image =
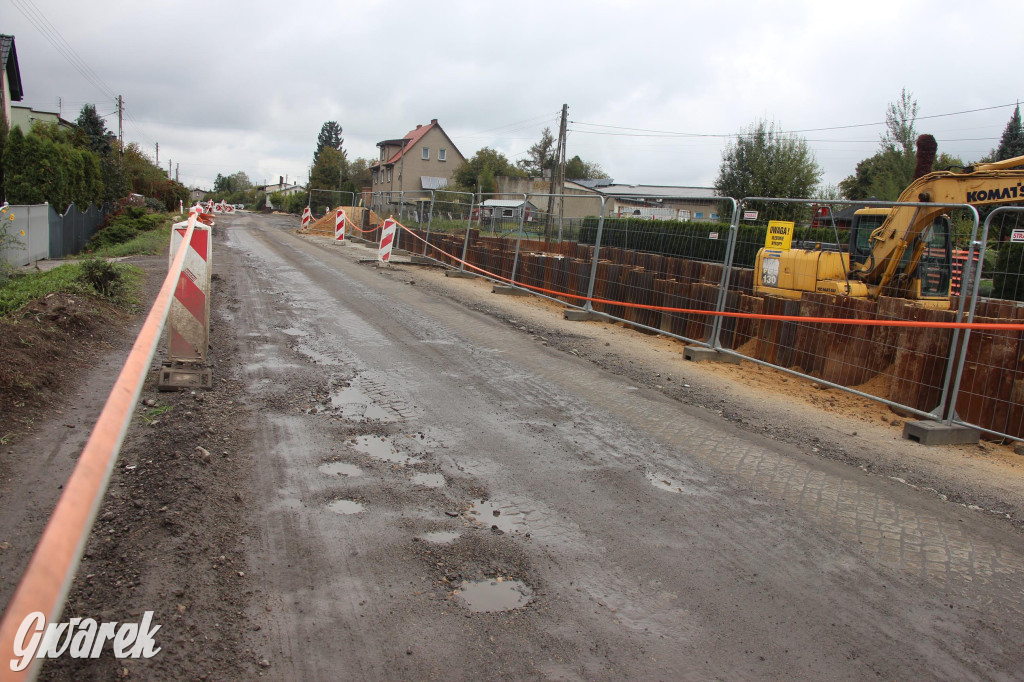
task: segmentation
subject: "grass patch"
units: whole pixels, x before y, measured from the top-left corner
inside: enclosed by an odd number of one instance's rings
[[[117,258],[135,255],[155,255],[166,254],[169,250],[171,231],[172,219],[168,219],[166,224],[149,231],[143,232],[123,243],[104,246],[92,251],[89,256],[104,258]]]
[[[0,286],[0,317],[9,316],[20,310],[29,302],[56,293],[87,295],[95,296],[99,293],[84,280],[85,271],[82,263],[70,263],[47,271],[13,276],[3,282]],[[142,271],[136,267],[124,264],[112,265],[123,280],[123,285],[115,290],[115,295],[107,299],[118,305],[129,305],[135,302]]]
[[[147,411],[141,415],[143,419],[147,424],[151,424],[155,421],[162,415],[170,412],[174,407],[170,405],[167,405],[154,408]]]

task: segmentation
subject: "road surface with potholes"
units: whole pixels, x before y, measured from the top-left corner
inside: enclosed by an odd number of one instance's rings
[[[495,318],[415,285],[416,269],[358,263],[362,250],[295,234],[292,218],[244,214],[217,219],[213,353],[218,389],[205,395],[145,393],[173,408],[134,426],[83,566],[68,608],[93,609],[115,597],[106,579],[132,591],[119,602],[130,614],[154,608],[165,624],[163,660],[104,663],[113,671],[151,677],[314,679],[1019,679],[1023,674],[1024,550],[1014,527],[938,497],[755,434],[556,348]],[[56,679],[82,672],[66,661],[46,673]]]

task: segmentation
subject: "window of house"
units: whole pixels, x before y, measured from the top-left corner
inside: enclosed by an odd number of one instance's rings
[[[442,148],[438,150],[438,161],[446,161],[446,149]]]
[[[429,160],[430,157],[429,152],[429,147],[424,146],[423,148],[422,146],[422,151],[421,158],[424,160]]]
[[[392,180],[392,169],[388,167],[387,172],[387,182],[391,182]]]
[[[512,218],[514,217],[514,213],[513,209],[509,208],[503,208],[502,211],[502,218]]]
[[[704,215],[703,212],[696,212],[695,214],[695,218],[698,219],[703,219]]]
[[[377,183],[378,181],[378,172],[379,171],[375,170],[373,172],[373,183]]]

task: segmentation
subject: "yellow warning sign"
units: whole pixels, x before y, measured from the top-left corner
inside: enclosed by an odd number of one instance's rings
[[[795,223],[791,221],[782,221],[774,220],[769,222],[766,237],[765,248],[779,250],[790,250],[791,246]]]

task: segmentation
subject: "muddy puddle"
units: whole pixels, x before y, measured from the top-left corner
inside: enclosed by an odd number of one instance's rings
[[[308,335],[308,332],[297,328],[286,328],[279,330],[283,333],[289,336],[297,337],[306,336]]]
[[[367,419],[383,421],[394,421],[394,415],[389,411],[375,404],[374,400],[355,385],[336,389],[330,396],[330,409],[347,419]]]
[[[362,470],[357,466],[343,462],[328,462],[319,466],[318,469],[321,473],[332,476],[357,477],[362,475]]]
[[[420,539],[426,542],[437,544],[450,544],[461,537],[461,533],[452,531],[433,531],[420,536]]]
[[[398,450],[395,446],[392,438],[368,435],[359,437],[348,443],[356,450],[378,461],[410,465],[419,463],[423,461],[422,457]]]
[[[520,581],[498,577],[493,579],[488,579],[462,583],[460,587],[454,591],[456,599],[469,610],[475,612],[500,612],[513,610],[526,605],[532,597],[532,592],[529,587]]]
[[[700,495],[708,493],[704,488],[700,487],[696,481],[683,481],[666,476],[653,473],[646,473],[647,481],[657,488],[678,494],[693,495]]]
[[[351,515],[361,513],[365,508],[363,504],[351,500],[339,499],[328,504],[328,509],[336,513],[344,515]]]
[[[442,474],[417,473],[411,477],[411,481],[414,485],[418,485],[430,488],[440,488],[446,486],[446,480]]]
[[[526,518],[528,511],[509,504],[503,504],[489,500],[487,501],[475,501],[467,513],[468,518],[483,527],[500,530],[506,533],[524,534],[530,531]]]

